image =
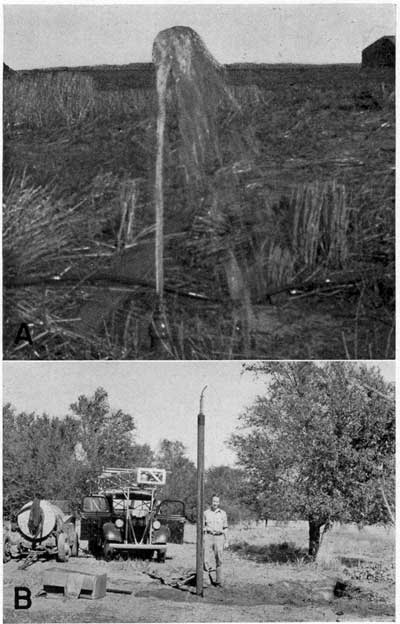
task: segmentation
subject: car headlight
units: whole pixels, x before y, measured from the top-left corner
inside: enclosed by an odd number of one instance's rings
[[[122,528],[124,524],[123,520],[121,519],[116,519],[115,524],[116,527],[118,528]]]
[[[160,529],[161,525],[160,521],[156,520],[153,523],[153,529],[157,530]]]

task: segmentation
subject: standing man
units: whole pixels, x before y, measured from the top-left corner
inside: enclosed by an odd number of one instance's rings
[[[222,587],[222,560],[223,550],[227,545],[227,533],[228,525],[226,512],[220,509],[220,501],[218,495],[213,495],[212,500],[211,507],[204,512],[204,570],[208,572],[212,569],[211,561],[215,557],[216,569],[216,580],[215,584]]]

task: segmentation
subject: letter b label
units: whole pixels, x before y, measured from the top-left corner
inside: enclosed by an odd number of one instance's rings
[[[32,606],[31,594],[31,590],[26,587],[14,587],[14,609],[28,609]]]

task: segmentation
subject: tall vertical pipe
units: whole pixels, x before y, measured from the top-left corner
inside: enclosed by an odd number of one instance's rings
[[[166,103],[167,81],[170,70],[170,64],[163,53],[161,60],[157,66],[156,80],[158,101],[157,128],[157,141],[155,187],[156,236],[155,252],[156,291],[160,301],[163,297],[164,277],[163,257],[164,251],[163,239],[164,233],[164,207],[163,184],[164,145],[166,117]]]
[[[204,450],[205,428],[205,416],[203,412],[203,405],[204,393],[207,387],[206,385],[202,391],[200,397],[200,408],[198,418],[197,473],[197,528],[196,551],[196,594],[203,597],[203,571],[204,549],[203,521],[204,509]]]

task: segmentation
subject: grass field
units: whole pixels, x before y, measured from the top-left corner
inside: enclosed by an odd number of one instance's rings
[[[19,73],[4,81],[4,235],[5,296],[4,351],[6,359],[189,358],[389,358],[394,356],[394,110],[394,76],[390,71],[367,72],[352,66],[283,66],[231,71],[232,90],[241,106],[241,115],[227,118],[221,110],[219,130],[231,142],[243,132],[253,137],[254,157],[250,163],[240,152],[231,154],[229,179],[222,170],[207,173],[224,206],[216,219],[186,185],[183,164],[171,157],[166,174],[166,240],[167,330],[162,353],[151,348],[148,332],[155,306],[153,255],[155,136],[156,106],[154,89],[131,83],[139,69],[110,71]],[[244,352],[243,328],[237,320],[235,304],[229,296],[221,255],[228,248],[234,250],[251,302],[251,349]],[[32,322],[35,349],[13,343],[20,321]],[[181,145],[172,119],[169,128],[169,154]],[[53,274],[64,277],[54,287]],[[194,291],[203,298],[186,296]]]
[[[367,561],[375,561],[390,566],[394,564],[395,551],[394,546],[395,533],[393,528],[374,525],[361,528],[354,524],[343,524],[335,523],[332,529],[324,535],[317,561],[317,565],[334,566],[342,560]],[[259,548],[258,556],[263,557],[262,549],[273,544],[291,544],[300,553],[306,554],[308,545],[308,522],[273,522],[269,521],[266,528],[252,528],[234,527],[230,532],[230,543],[234,550],[241,551],[241,545],[248,542],[255,547],[254,554],[257,555],[257,548]],[[265,553],[266,561],[269,554]]]

